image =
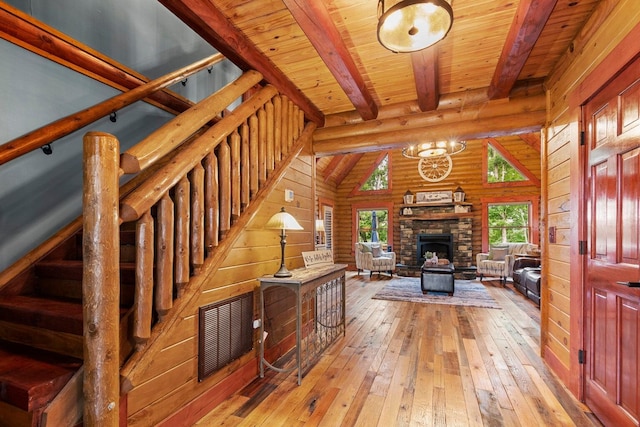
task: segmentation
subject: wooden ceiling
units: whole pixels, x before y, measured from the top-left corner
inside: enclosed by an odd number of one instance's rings
[[[341,171],[353,161],[353,153],[398,147],[419,135],[434,138],[450,127],[458,128],[463,138],[478,138],[530,132],[541,127],[544,115],[537,110],[544,109],[543,82],[561,62],[562,56],[573,49],[572,42],[599,4],[598,0],[449,0],[454,12],[453,27],[445,39],[432,47],[413,54],[396,54],[385,49],[377,41],[378,0],[159,0],[169,9],[242,69],[255,69],[304,110],[308,119],[315,121],[319,127],[313,147],[319,155],[341,156],[321,162],[326,167]],[[521,112],[539,112],[518,120],[499,118],[507,114],[498,107],[510,101],[508,109]],[[329,177],[330,171],[320,171]]]

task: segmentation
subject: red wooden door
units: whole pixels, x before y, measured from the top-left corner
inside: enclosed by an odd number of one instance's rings
[[[638,426],[640,417],[640,288],[629,287],[640,281],[640,62],[637,60],[588,103],[584,107],[585,132],[588,155],[587,174],[587,223],[588,229],[585,294],[585,327],[586,345],[585,398],[589,406],[605,425],[626,426]]]

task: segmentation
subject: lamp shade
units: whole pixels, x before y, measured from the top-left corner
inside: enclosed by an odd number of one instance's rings
[[[386,48],[394,52],[404,53],[417,51],[428,47],[443,39],[447,35],[453,24],[453,12],[451,6],[444,0],[402,0],[382,13],[379,20],[377,34],[379,42]],[[385,1],[380,0],[383,9]]]
[[[303,228],[296,220],[293,216],[285,211],[284,207],[282,207],[280,212],[273,215],[265,225],[265,229],[291,230],[303,230]]]

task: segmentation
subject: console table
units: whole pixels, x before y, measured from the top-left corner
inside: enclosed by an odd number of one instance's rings
[[[345,270],[347,266],[343,264],[330,264],[311,268],[302,268],[291,271],[293,276],[285,278],[280,278],[272,276],[265,276],[258,279],[260,283],[260,328],[259,351],[260,377],[264,378],[264,366],[278,372],[287,372],[297,369],[298,375],[298,385],[301,384],[303,374],[307,372],[325,350],[341,336],[345,336]],[[264,335],[265,315],[264,292],[271,287],[284,287],[295,293],[296,301],[296,324],[295,365],[289,368],[277,367],[264,358]]]

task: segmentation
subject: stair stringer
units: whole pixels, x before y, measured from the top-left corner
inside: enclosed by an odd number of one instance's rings
[[[205,261],[199,274],[192,277],[184,289],[184,294],[174,301],[174,307],[161,322],[155,325],[149,340],[127,360],[121,370],[121,394],[125,394],[141,384],[151,363],[169,343],[168,340],[172,330],[177,327],[185,315],[192,315],[196,308],[196,302],[206,283],[213,279],[226,260],[226,256],[242,234],[243,230],[252,220],[261,208],[261,204],[276,187],[279,182],[283,179],[289,167],[306,146],[310,145],[313,133],[316,127],[315,123],[308,123],[296,142],[268,178],[252,200],[250,204],[234,224],[224,238]]]

